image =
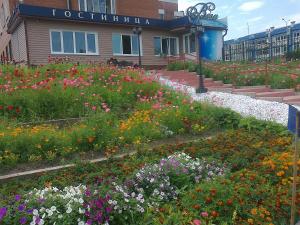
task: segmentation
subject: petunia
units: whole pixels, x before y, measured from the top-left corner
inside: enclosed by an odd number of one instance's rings
[[[21,217],[23,218],[20,218],[19,223],[23,225],[24,224],[26,224],[27,220],[25,217]]]
[[[7,212],[7,208],[3,207],[4,208],[0,208],[0,221],[6,216]]]
[[[16,195],[15,198],[16,201],[20,201],[21,199],[21,195]]]

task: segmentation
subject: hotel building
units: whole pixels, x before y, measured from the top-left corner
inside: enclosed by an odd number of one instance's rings
[[[190,28],[195,26],[184,13],[178,11],[178,0],[0,0],[0,54],[2,62],[12,60],[16,63],[35,65],[46,64],[49,57],[66,57],[75,62],[105,62],[112,57],[134,63],[138,63],[139,45],[143,65],[163,66],[167,64],[169,56],[183,56],[187,58],[195,59],[200,52],[198,46],[202,45],[201,52],[203,57],[214,60],[222,58],[223,31],[227,30],[226,20],[204,18],[200,22],[205,29],[204,34],[199,37]],[[142,29],[141,36],[133,33],[133,27],[138,27]]]

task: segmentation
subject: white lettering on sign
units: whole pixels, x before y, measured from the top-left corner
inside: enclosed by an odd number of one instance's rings
[[[101,17],[102,22],[103,21],[107,21],[107,15],[102,14]]]
[[[90,13],[92,21],[93,19],[94,21],[94,16],[95,14],[94,13]]]
[[[70,18],[72,15],[70,11],[65,11],[65,17],[66,17]]]
[[[106,14],[101,14],[89,13],[90,15],[90,20],[94,20],[99,17],[95,17],[98,16],[100,17],[100,21],[114,22],[125,23],[132,23],[139,24],[143,23],[145,25],[150,25],[150,21],[149,19],[145,19],[141,20],[141,18],[137,17],[121,16],[113,15],[112,17],[108,17],[108,15]],[[87,17],[85,17],[85,12],[75,12],[71,11],[67,10],[68,11],[63,11],[59,13],[59,14],[63,12],[65,17],[70,18],[74,15],[74,16],[77,15],[75,19],[87,19]],[[52,16],[54,17],[59,16],[61,15],[57,15],[57,9],[52,9]]]
[[[140,19],[139,18],[135,18],[135,22],[136,24],[140,24]]]
[[[82,16],[83,12],[79,12],[78,15],[79,18],[81,19],[85,18]]]
[[[113,16],[113,20],[114,22],[118,22],[119,21],[119,17],[117,16]]]

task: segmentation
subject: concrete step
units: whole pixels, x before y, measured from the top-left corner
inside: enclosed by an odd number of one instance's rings
[[[283,102],[283,98],[281,97],[256,97],[256,99],[261,100],[272,101],[279,102]]]
[[[204,86],[207,87],[224,87],[224,85],[220,83],[204,83]]]
[[[293,91],[269,91],[271,92],[266,92],[258,93],[257,92],[256,97],[284,97],[291,96],[295,95],[295,92]]]
[[[243,95],[251,97],[255,97],[256,96],[256,92],[239,92],[235,90],[233,90],[232,93],[234,94]]]
[[[223,87],[225,88],[221,87],[208,87],[208,89],[207,87],[208,91],[213,91],[220,92],[231,93],[232,92],[232,88],[227,88]]]
[[[255,86],[241,86],[238,88],[245,89],[243,88],[249,89],[247,88],[251,89],[262,88],[267,88],[265,87],[270,88],[270,86],[262,85],[257,85]]]
[[[283,102],[287,104],[300,106],[300,101],[292,101],[288,102]]]
[[[295,102],[300,101],[300,95],[295,95],[293,96],[288,96],[283,98],[284,101],[297,101]]]
[[[271,90],[270,88],[266,87],[258,87],[254,88],[238,88],[235,90],[233,91],[242,92],[254,92],[258,93],[265,92],[270,92]]]

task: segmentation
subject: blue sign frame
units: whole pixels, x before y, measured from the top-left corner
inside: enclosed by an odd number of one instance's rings
[[[155,27],[165,29],[169,28],[172,25],[167,21],[163,20],[129,16],[115,15],[102,13],[98,13],[78,11],[61,9],[53,8],[41,7],[23,4],[20,4],[17,9],[20,16],[35,17],[50,19],[67,20],[87,22],[93,23],[106,24],[127,25],[147,27]]]

